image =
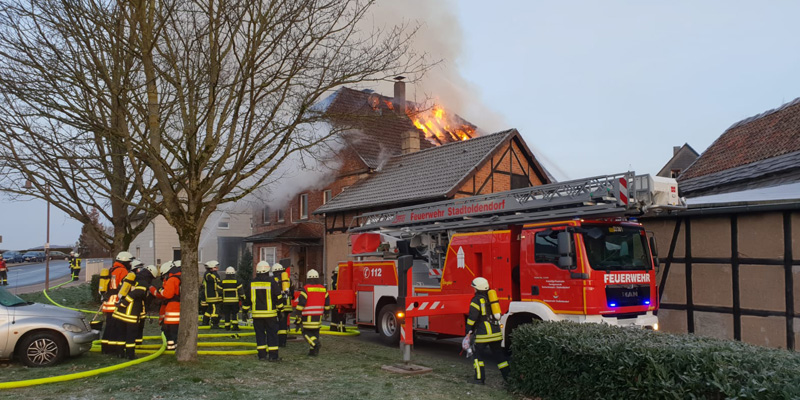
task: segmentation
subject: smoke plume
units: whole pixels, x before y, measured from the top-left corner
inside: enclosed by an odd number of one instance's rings
[[[430,61],[440,61],[419,80],[408,85],[407,99],[418,102],[431,101],[437,102],[450,112],[455,113],[477,126],[481,134],[492,133],[509,128],[501,115],[493,110],[491,106],[482,102],[478,89],[463,77],[459,70],[458,63],[463,51],[462,45],[463,39],[462,28],[455,13],[456,5],[454,1],[448,0],[430,1],[419,0],[393,1],[377,2],[373,9],[374,14],[363,21],[380,29],[404,23],[419,24],[419,30],[414,41],[414,49],[420,53],[428,53]],[[387,83],[376,89],[381,93],[392,97],[393,91],[391,83]]]

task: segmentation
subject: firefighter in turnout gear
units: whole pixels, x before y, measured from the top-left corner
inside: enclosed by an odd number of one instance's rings
[[[289,275],[280,263],[275,263],[272,267],[271,272],[273,277],[279,285],[284,300],[283,309],[278,313],[279,320],[278,339],[279,347],[286,347],[288,338],[288,333],[290,326],[290,317],[292,310],[293,291],[291,285]]]
[[[308,356],[317,356],[321,347],[321,343],[319,337],[319,333],[324,312],[331,309],[330,300],[327,291],[321,282],[318,272],[312,269],[307,272],[306,283],[299,296],[296,310],[301,313],[302,327],[303,336],[310,346]]]
[[[124,328],[120,331],[124,333],[124,357],[131,360],[135,359],[135,349],[137,342],[140,338],[139,323],[146,313],[145,304],[146,297],[153,280],[161,276],[158,270],[153,264],[142,269],[137,276],[131,273],[126,277],[120,292],[120,300],[112,316],[113,319],[117,319],[119,324]],[[129,291],[125,285],[129,285]]]
[[[251,282],[247,301],[251,308],[259,361],[279,361],[278,330],[278,313],[283,304],[283,299],[278,281],[269,276],[270,266],[266,261],[260,261],[256,267],[256,276]]]
[[[160,320],[161,326],[167,340],[167,350],[176,350],[177,340],[180,318],[180,294],[181,272],[180,267],[171,261],[162,264],[159,271],[164,281],[161,289],[157,290],[152,285],[149,289],[151,294],[158,299],[162,300],[162,304],[160,310]]]
[[[2,256],[1,254],[0,257],[0,285],[4,286],[8,285],[7,276],[7,266],[5,261]]]
[[[79,253],[71,252],[68,257],[68,263],[71,274],[71,280],[78,280],[81,268],[82,259],[79,258]]]
[[[505,381],[507,379],[509,368],[508,359],[501,347],[502,334],[499,322],[491,310],[488,281],[482,277],[476,277],[470,286],[475,289],[475,294],[470,303],[470,310],[466,324],[467,336],[474,335],[475,349],[473,353],[473,365],[475,372],[473,383],[480,384],[485,384],[485,373],[484,360],[482,356],[483,351],[488,347],[497,359],[498,367]]]
[[[346,332],[346,329],[344,325],[346,321],[345,315],[343,313],[339,312],[338,308],[334,306],[331,311],[331,320],[330,331]],[[338,276],[339,268],[340,267],[336,266],[332,275],[330,284],[331,290],[337,290],[338,284]]]
[[[215,329],[220,328],[219,323],[219,314],[222,303],[222,292],[221,281],[217,273],[219,263],[216,260],[205,262],[206,271],[203,279],[202,290],[206,305],[201,326],[210,325]]]
[[[242,284],[236,276],[236,270],[232,267],[228,267],[226,270],[225,278],[222,282],[222,314],[225,318],[224,326],[226,330],[232,330],[236,331],[240,330],[239,325],[239,320],[238,315],[240,307],[240,301],[245,298]]]
[[[119,331],[123,328],[112,315],[116,309],[117,303],[119,300],[119,292],[125,278],[129,272],[131,262],[133,258],[131,253],[124,251],[117,255],[110,271],[107,283],[107,287],[102,287],[103,282],[101,278],[101,285],[100,289],[103,301],[101,309],[105,317],[105,328],[101,340],[101,352],[104,354],[118,354],[124,350],[124,339],[118,342],[117,338],[125,338]]]

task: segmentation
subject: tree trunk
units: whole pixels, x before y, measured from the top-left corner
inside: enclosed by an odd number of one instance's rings
[[[200,280],[198,266],[198,237],[193,229],[186,229],[192,232],[179,232],[181,251],[181,286],[180,290],[181,304],[181,310],[176,357],[179,362],[189,362],[197,360],[198,309],[199,289]]]

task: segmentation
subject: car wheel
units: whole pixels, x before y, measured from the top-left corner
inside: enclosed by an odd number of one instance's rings
[[[50,332],[40,332],[24,337],[18,346],[17,351],[17,358],[24,364],[30,367],[44,367],[51,366],[59,362],[65,355],[67,351],[67,346],[64,340],[59,334]]]
[[[385,344],[393,346],[399,344],[400,331],[401,327],[395,314],[396,305],[392,304],[387,304],[382,307],[379,313],[378,322],[378,331],[381,339]]]

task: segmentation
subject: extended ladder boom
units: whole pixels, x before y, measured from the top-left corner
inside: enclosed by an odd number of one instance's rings
[[[652,208],[685,209],[685,203],[673,201],[660,205],[654,191],[654,178],[647,175],[636,176],[633,172],[593,177],[457,199],[364,214],[355,219],[356,226],[350,228],[351,233],[384,229],[414,232],[506,224],[538,220],[593,216],[613,216],[640,215]],[[675,185],[670,187],[677,199],[677,184],[670,180]]]

